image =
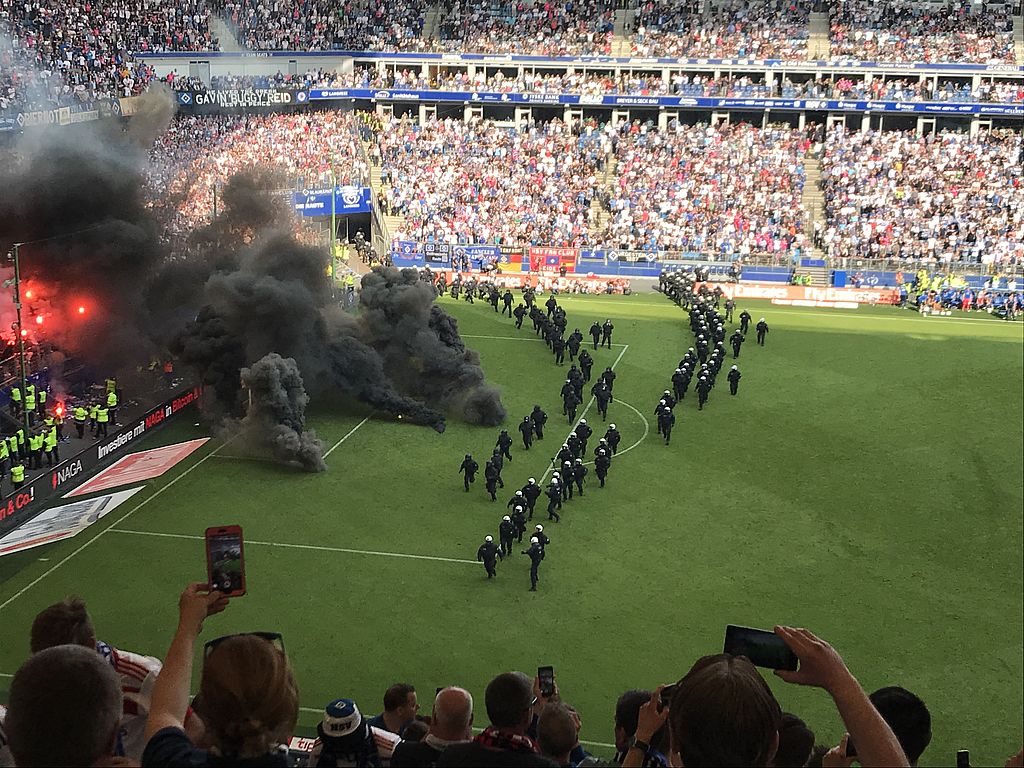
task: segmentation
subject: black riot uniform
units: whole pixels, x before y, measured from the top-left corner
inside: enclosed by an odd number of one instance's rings
[[[740,314],[740,331],[745,335],[747,334],[752,317],[747,310],[743,310]]]
[[[500,553],[505,556],[511,553],[512,545],[516,531],[516,527],[510,516],[504,516],[499,526]]]
[[[567,340],[567,348],[569,352],[570,360],[574,360],[579,353],[582,342],[583,336],[580,330],[576,328]]]
[[[517,542],[521,544],[526,528],[526,519],[525,510],[520,507],[514,508],[512,516],[511,516],[517,538]]]
[[[676,368],[671,378],[674,394],[677,401],[682,399],[685,395],[685,389],[683,386],[683,382],[685,379],[685,375],[681,368]]]
[[[541,409],[539,405],[535,405],[531,413],[530,417],[533,422],[536,436],[538,440],[544,440],[544,435],[543,430],[548,418],[546,413]]]
[[[588,472],[587,467],[583,464],[582,459],[577,459],[572,468],[572,480],[576,485],[578,496],[584,496],[584,482]]]
[[[545,492],[549,499],[547,511],[549,516],[549,520],[553,519],[557,522],[561,519],[556,510],[562,508],[562,498],[561,483],[557,481],[553,480]]]
[[[507,310],[510,319],[513,315],[513,311],[512,307],[513,301],[513,294],[507,288],[502,298],[503,307],[502,314],[503,316]]]
[[[496,442],[496,446],[500,451],[503,458],[507,458],[511,463],[512,457],[510,450],[513,440],[507,430],[501,430]]]
[[[521,433],[525,451],[529,450],[533,443],[534,431],[534,425],[530,417],[526,416],[520,424],[518,428]]]
[[[567,374],[567,378],[574,387],[578,398],[582,401],[584,380],[583,376],[579,369],[573,364]]]
[[[755,327],[757,335],[757,344],[761,346],[765,346],[765,339],[766,335],[769,331],[769,327],[764,318],[761,318]]]
[[[744,335],[737,329],[729,338],[730,343],[734,353],[733,357],[735,360],[739,356],[742,344],[745,339]]]
[[[475,475],[479,468],[477,463],[470,454],[466,454],[465,458],[460,467],[460,473],[464,473],[464,481],[465,491],[468,492],[471,483],[475,482]]]
[[[562,337],[559,335],[553,337],[551,347],[555,357],[555,364],[560,366],[564,364],[566,343]]]
[[[531,477],[529,482],[523,486],[522,490],[529,512],[529,518],[532,519],[537,501],[544,491],[540,487]]]
[[[596,320],[589,329],[589,333],[593,341],[593,348],[596,350],[599,346],[602,334],[602,327]]]
[[[584,382],[589,382],[593,365],[593,359],[587,350],[583,349],[579,355],[579,364]]]
[[[733,365],[727,376],[729,382],[731,395],[735,396],[738,392],[738,386],[741,374],[737,366]]]
[[[612,396],[610,389],[604,381],[600,380],[593,386],[591,391],[596,401],[599,413],[604,421],[607,417],[608,406]]]
[[[580,423],[576,427],[574,431],[580,442],[580,447],[579,456],[585,456],[587,452],[587,445],[589,440],[593,433],[593,429],[588,425],[585,419],[581,419]]]
[[[498,480],[500,472],[491,459],[485,465],[484,471],[486,491],[490,496],[492,502],[496,500],[496,492]]]
[[[664,436],[666,446],[670,443],[672,429],[675,423],[675,416],[671,407],[665,405],[660,408],[657,416],[659,433]]]
[[[544,553],[539,543],[532,543],[530,549],[522,551],[522,554],[529,555],[531,562],[531,570],[530,574],[531,580],[531,586],[530,591],[537,591],[537,584],[539,580],[538,575],[539,566],[544,557]]]
[[[699,401],[699,410],[703,410],[703,408],[708,399],[708,396],[713,384],[707,377],[701,377],[697,384],[697,389]]]
[[[520,330],[527,312],[526,308],[521,302],[513,311],[513,315],[515,319],[515,327]]]
[[[607,346],[610,350],[613,329],[614,327],[610,320],[606,320],[602,327],[602,337],[601,346]]]
[[[489,579],[496,577],[496,562],[499,557],[504,557],[503,553],[499,550],[498,546],[494,544],[491,536],[487,536],[484,542],[479,548],[477,554],[477,560],[483,562]]]
[[[617,452],[617,448],[621,440],[621,435],[614,423],[610,424],[603,438],[610,448],[613,454]]]
[[[563,403],[564,409],[568,417],[568,423],[572,423],[576,418],[577,408],[580,403],[580,398],[577,397],[574,388],[569,394],[563,397]]]
[[[557,301],[553,295],[546,300],[545,305],[547,309],[547,317],[551,317],[554,312],[557,305]]]
[[[605,482],[611,463],[608,453],[604,449],[599,449],[595,458],[595,473],[600,481],[600,487],[605,487]]]

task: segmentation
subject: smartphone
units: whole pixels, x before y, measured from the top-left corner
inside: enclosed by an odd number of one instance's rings
[[[217,590],[230,597],[238,597],[246,594],[246,587],[242,528],[236,525],[207,528],[205,534],[208,581],[211,590]]]
[[[660,707],[663,709],[669,706],[672,697],[676,689],[677,684],[670,684],[662,687],[660,694]]]
[[[847,740],[845,753],[846,757],[851,758],[856,757],[857,755],[856,749],[852,740],[849,736]]]
[[[724,652],[733,655],[741,655],[747,657],[754,665],[771,669],[798,670],[798,658],[786,644],[783,639],[771,631],[733,625],[727,625],[724,644]]]
[[[554,694],[554,674],[552,666],[543,666],[538,668],[537,673],[541,695],[546,698]]]
[[[957,768],[970,768],[970,758],[968,750],[958,750],[956,754],[956,764]]]

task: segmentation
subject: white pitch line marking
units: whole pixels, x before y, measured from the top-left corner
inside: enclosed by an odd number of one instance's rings
[[[389,557],[422,560],[468,564],[477,565],[479,562],[462,559],[402,553],[363,550],[315,545],[260,541],[247,539],[244,543],[248,546],[261,546],[338,553]],[[203,536],[194,535],[112,528],[111,531],[115,533],[189,540],[206,540]]]
[[[327,451],[324,453],[323,458],[326,459],[332,453],[356,431],[368,421],[370,417],[367,416],[358,424],[354,427],[336,443]]]
[[[647,437],[649,433],[649,423],[643,413],[627,402],[621,400],[617,400],[612,403],[617,403],[626,407],[635,412],[640,418],[644,425],[644,431],[642,436],[636,442],[613,455],[613,459],[619,457],[640,445]],[[585,461],[584,464],[589,466],[595,463],[592,461]]]
[[[577,425],[579,420],[585,418],[587,412],[596,400],[596,396],[592,396],[577,420]],[[554,463],[552,459],[538,484],[543,485],[549,475],[553,471]],[[630,346],[627,343],[623,348],[616,359],[610,367],[614,370]],[[575,424],[569,431],[563,441],[563,445],[570,434],[575,428]]]
[[[134,507],[115,522],[112,526],[108,527],[67,555],[0,605],[0,612],[30,589],[94,543],[113,528],[119,525],[133,515],[144,506],[170,488],[216,454],[221,449],[230,444],[238,436],[236,435],[216,448]]]

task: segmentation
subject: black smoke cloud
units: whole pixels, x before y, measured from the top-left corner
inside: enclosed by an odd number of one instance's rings
[[[132,370],[151,356],[172,353],[208,386],[203,408],[215,423],[239,423],[247,404],[242,385],[243,370],[260,372],[268,354],[293,359],[298,371],[287,388],[289,408],[265,407],[249,426],[264,425],[262,444],[273,446],[272,454],[317,470],[294,416],[304,387],[315,401],[332,402],[339,394],[364,402],[379,411],[443,431],[446,414],[475,424],[496,425],[506,417],[498,391],[486,384],[477,355],[463,345],[455,320],[434,303],[433,291],[411,271],[378,270],[364,278],[358,317],[342,311],[331,298],[325,249],[302,245],[290,234],[292,211],[272,192],[278,181],[264,172],[239,174],[224,184],[219,220],[191,234],[186,248],[172,254],[160,236],[162,205],[152,205],[144,192],[145,156],[128,136],[104,129],[91,132],[80,127],[43,132],[18,147],[23,159],[0,173],[0,239],[5,250],[15,241],[36,241],[22,248],[23,275],[51,295],[50,306],[66,305],[67,314],[47,327],[47,338],[95,367],[101,373]],[[81,302],[89,307],[85,317],[74,318],[74,306]],[[292,430],[299,439],[283,440],[277,426]],[[270,430],[267,414],[281,416]]]

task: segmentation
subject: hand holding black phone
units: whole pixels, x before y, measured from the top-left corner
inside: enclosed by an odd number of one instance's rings
[[[540,666],[538,670],[537,674],[541,696],[545,698],[551,697],[554,693],[554,674],[552,666]]]
[[[798,669],[798,658],[781,637],[771,631],[733,625],[727,625],[723,652],[736,656],[745,656],[756,666],[772,669],[794,671]]]

